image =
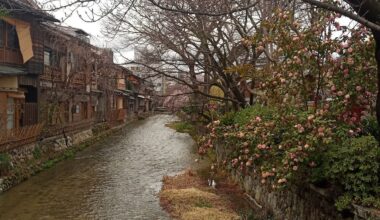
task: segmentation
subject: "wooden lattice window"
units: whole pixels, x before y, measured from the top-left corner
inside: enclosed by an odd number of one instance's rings
[[[19,49],[19,43],[17,34],[16,27],[12,25],[7,23],[4,21],[0,20],[0,47],[4,47],[12,49]]]

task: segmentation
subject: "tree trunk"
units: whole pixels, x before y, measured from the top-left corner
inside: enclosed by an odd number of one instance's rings
[[[376,57],[377,65],[377,89],[378,91],[376,103],[376,114],[378,125],[380,125],[380,32],[378,31],[373,31],[374,36],[376,44],[375,59]]]

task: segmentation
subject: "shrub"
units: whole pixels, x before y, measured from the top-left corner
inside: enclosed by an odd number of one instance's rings
[[[42,155],[42,153],[39,147],[35,147],[32,153],[33,153],[33,157],[36,159],[40,159]]]
[[[180,121],[178,122],[173,122],[169,124],[166,125],[166,126],[171,128],[175,130],[180,133],[191,133],[189,134],[193,133],[194,129],[193,125],[187,122]]]
[[[275,113],[274,109],[270,109],[269,107],[265,107],[260,105],[256,105],[249,107],[238,112],[236,114],[234,117],[234,123],[242,126],[248,124],[254,117],[259,116],[264,119],[270,119],[272,118],[274,113]]]
[[[11,159],[9,155],[4,153],[3,153],[1,154],[0,155],[0,175],[3,175],[8,172],[11,167]]]
[[[370,134],[375,137],[377,141],[380,141],[380,132],[378,124],[376,118],[373,116],[369,116],[364,119],[362,123],[363,123],[364,128],[363,128],[365,133]]]
[[[236,113],[234,112],[229,112],[224,115],[223,116],[220,120],[221,125],[227,126],[234,125],[235,121]]]
[[[274,189],[286,187],[291,184],[301,185],[309,182],[338,186],[343,189],[343,195],[336,200],[337,207],[342,210],[353,202],[359,204],[376,207],[380,202],[371,196],[379,194],[380,151],[378,145],[378,141],[366,130],[359,124],[347,124],[326,110],[315,112],[317,113],[289,108],[280,109],[258,106],[254,106],[238,112],[227,114],[219,120],[215,121],[208,126],[210,134],[200,140],[199,154],[219,153],[218,161],[223,162],[226,169],[238,170],[242,175],[255,174],[260,178],[262,183],[269,183]],[[373,123],[367,128],[375,128],[377,123]],[[216,151],[215,146],[220,146]]]
[[[337,207],[341,209],[344,208],[344,204],[348,204],[347,200],[351,197],[354,202],[362,203],[364,201],[367,206],[372,200],[372,204],[377,203],[369,197],[379,194],[379,182],[380,160],[380,150],[378,146],[378,143],[373,136],[363,136],[361,137],[348,139],[341,145],[333,145],[326,154],[323,169],[324,167],[326,177],[336,184],[341,185],[346,193],[346,194],[337,201]]]

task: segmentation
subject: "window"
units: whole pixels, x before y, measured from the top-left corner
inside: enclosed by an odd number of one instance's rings
[[[19,43],[17,34],[16,27],[5,22],[1,20],[0,21],[0,47],[5,47],[13,49],[18,49],[19,47]]]
[[[16,30],[16,27],[12,25],[7,24],[7,47],[10,48],[15,49],[19,48],[19,43]]]
[[[15,103],[13,98],[8,98],[7,101],[7,129],[13,129],[15,126],[15,119],[14,121],[15,113]]]
[[[46,50],[44,52],[44,64],[48,66],[52,65],[51,64],[51,59],[50,61],[51,56],[51,52]]]
[[[60,56],[57,52],[52,50],[49,48],[45,48],[44,53],[44,64],[48,66],[59,67],[60,67]]]

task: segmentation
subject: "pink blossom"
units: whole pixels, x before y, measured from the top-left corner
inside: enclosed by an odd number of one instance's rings
[[[248,160],[246,163],[246,166],[249,167],[252,165],[252,160]]]
[[[262,121],[261,117],[258,116],[255,118],[256,122],[261,122]]]
[[[354,136],[355,134],[356,133],[352,130],[348,130],[350,131],[348,132],[350,136]]]
[[[311,121],[316,117],[314,115],[310,115],[309,117],[308,115],[308,120]]]
[[[232,165],[234,168],[237,164],[238,163],[238,159],[236,158],[232,160]]]
[[[213,122],[213,124],[218,125],[220,124],[220,120],[217,120]]]
[[[288,181],[284,178],[280,179],[279,178],[278,183],[281,184],[286,183]]]
[[[242,138],[246,135],[242,132],[239,132],[237,136],[240,138]]]
[[[257,148],[262,150],[267,148],[268,147],[264,144],[259,144],[257,147]]]
[[[347,43],[343,43],[340,45],[342,49],[344,49],[348,48],[348,44]]]
[[[303,126],[301,124],[297,124],[296,126],[295,124],[295,129],[296,127],[299,133],[303,133],[305,130]]]
[[[347,64],[352,65],[354,64],[354,59],[352,58],[348,58],[347,60]]]

